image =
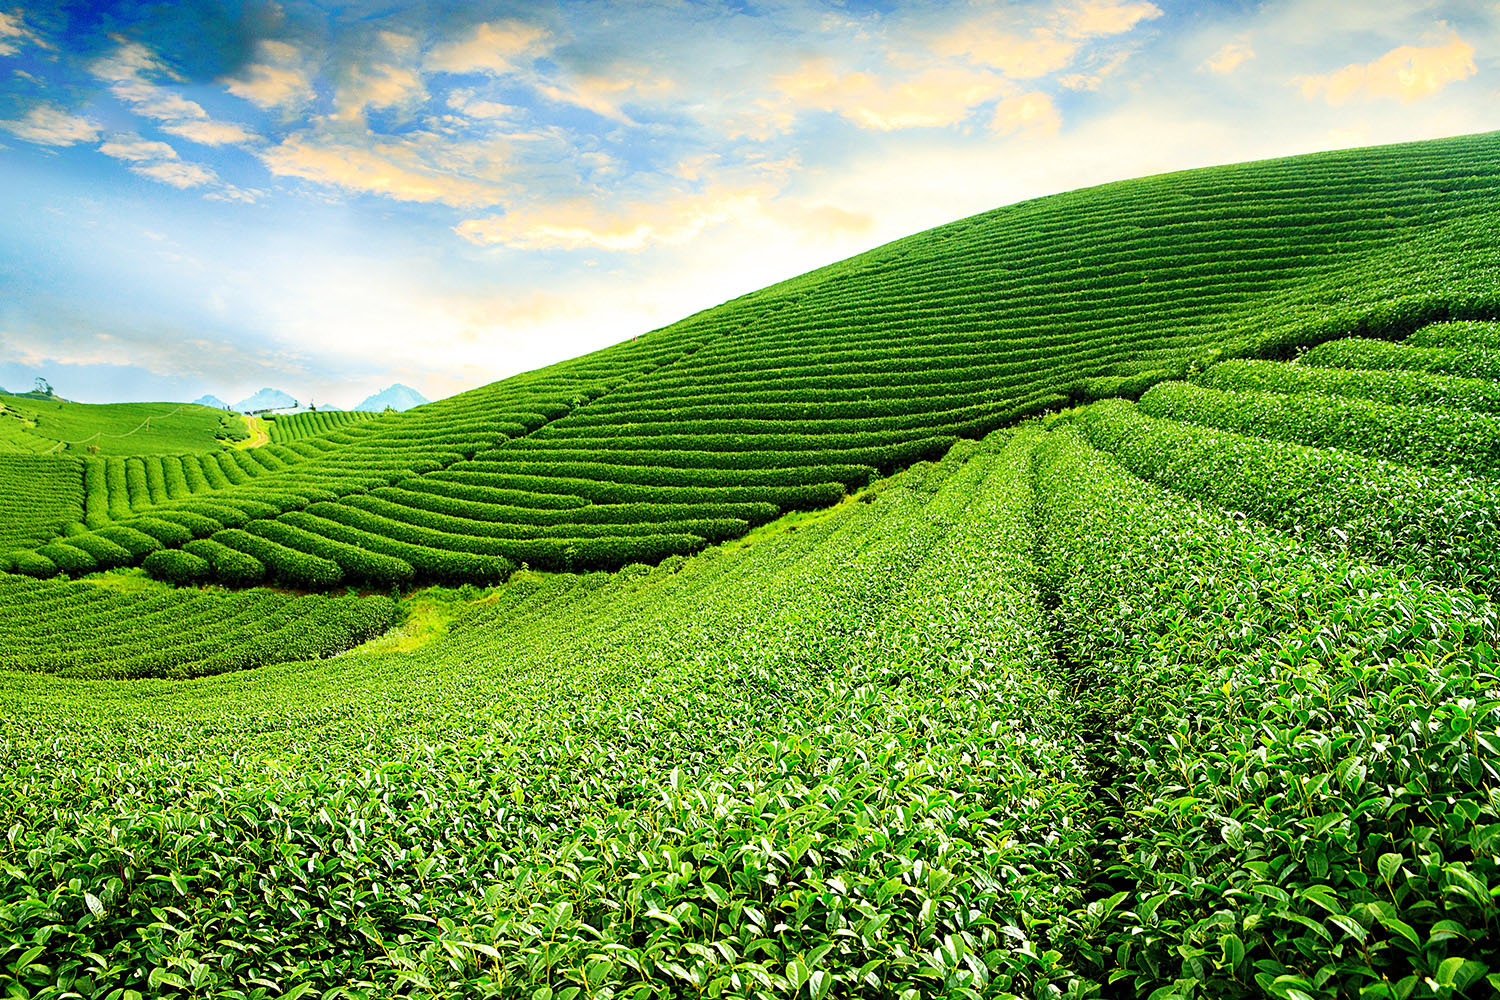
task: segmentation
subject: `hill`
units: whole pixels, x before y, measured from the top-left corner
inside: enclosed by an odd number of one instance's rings
[[[270,388],[263,388],[251,396],[241,400],[232,406],[234,410],[241,413],[252,413],[265,410],[272,410],[293,408],[298,405],[297,400],[282,391]]]
[[[198,405],[205,406],[217,409],[230,409],[229,405],[216,396],[211,394],[207,394],[194,401],[194,405]]]
[[[36,395],[0,395],[0,451],[33,453],[127,455],[203,452],[224,446],[225,441],[244,436],[243,419],[196,404],[160,403],[87,404]]]
[[[281,460],[286,467],[211,499],[174,500],[152,511],[204,542],[172,571],[237,580],[265,578],[300,587],[353,583],[378,587],[405,580],[494,582],[521,564],[548,569],[610,568],[696,551],[791,510],[827,505],[865,482],[1033,413],[1099,397],[1130,396],[1228,357],[1275,357],[1347,332],[1397,337],[1434,318],[1484,318],[1495,311],[1499,257],[1486,238],[1500,184],[1500,137],[1491,134],[1162,175],[1031,201],[943,226],[750,295],[615,347],[379,420],[339,429]],[[27,571],[46,575],[49,558],[27,558]],[[268,541],[248,543],[219,529],[243,530]]]
[[[0,830],[0,943],[16,993],[597,997],[1434,997],[1479,999],[1500,990],[1500,606],[1500,311],[1493,232],[1500,210],[1500,135],[1152,177],[999,210],[827,268],[598,353],[395,415],[278,417],[266,447],[149,464],[111,486],[109,463],[86,464],[81,523],[12,559],[23,575],[0,574]],[[321,595],[353,579],[390,593]]]
[[[397,383],[378,393],[371,395],[355,406],[353,410],[378,413],[389,409],[401,412],[429,402],[425,397],[410,387]]]

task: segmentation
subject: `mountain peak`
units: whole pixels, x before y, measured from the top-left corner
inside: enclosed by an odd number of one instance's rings
[[[399,412],[430,402],[422,394],[404,384],[396,383],[385,389],[370,396],[354,407],[356,411],[381,412],[388,408]]]
[[[252,412],[264,410],[285,409],[293,408],[298,405],[297,400],[285,392],[267,387],[260,390],[251,396],[235,404],[233,408],[241,412]]]

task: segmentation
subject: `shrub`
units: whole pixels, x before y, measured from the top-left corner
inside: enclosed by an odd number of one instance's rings
[[[150,553],[141,565],[153,578],[177,585],[191,585],[206,582],[213,574],[214,570],[207,560],[183,549],[165,549]]]

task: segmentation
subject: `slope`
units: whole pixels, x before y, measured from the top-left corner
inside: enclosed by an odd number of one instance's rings
[[[0,938],[14,953],[44,940],[11,974],[23,987],[226,996],[237,990],[351,989],[350,995],[881,997],[1092,995],[1334,998],[1414,979],[1405,996],[1481,997],[1495,951],[1500,715],[1492,647],[1500,617],[1488,599],[1441,582],[1441,568],[1374,561],[1381,538],[1334,544],[1314,530],[1289,532],[1214,504],[1200,482],[1091,444],[1098,421],[1134,404],[1105,402],[952,450],[819,515],[797,517],[698,556],[612,574],[523,575],[472,601],[447,633],[415,652],[366,652],[180,684],[11,675],[0,688],[0,815],[15,860],[0,871]],[[1245,474],[1273,482],[1284,454],[1256,435],[1264,462]],[[1192,434],[1209,426],[1150,416]],[[1394,481],[1416,467],[1372,466]],[[85,585],[29,581],[39,591]]]
[[[853,487],[1030,413],[1094,397],[1138,394],[1154,383],[1232,356],[1273,356],[1350,331],[1400,337],[1426,320],[1500,316],[1499,256],[1490,238],[1500,197],[1500,135],[1487,135],[1174,173],[1039,199],[943,226],[731,302],[623,345],[384,420],[421,458],[381,465],[385,483],[345,472],[358,450],[333,450],[294,477],[249,484],[245,498],[274,491],[275,516],[198,520],[184,526],[209,554],[181,558],[175,569],[239,582],[244,573],[219,573],[215,559],[291,585],[497,578],[518,562],[551,569],[609,568],[698,550],[788,510],[827,505]],[[595,387],[513,430],[489,426],[456,443],[440,414],[478,421],[501,395],[524,407],[534,380],[567,379],[576,373]],[[44,555],[23,560],[25,571],[45,575],[58,564]],[[354,442],[352,427],[327,439]]]
[[[243,418],[197,404],[157,403],[88,404],[29,395],[22,396],[0,395],[0,451],[114,455],[166,454],[203,452],[223,447],[225,443],[246,436]]]
[[[951,447],[828,507],[780,517],[726,543],[605,574],[516,572],[503,584],[445,594],[462,612],[417,644],[382,641],[340,653],[396,613],[385,598],[161,588],[123,596],[90,581],[0,579],[0,986],[16,996],[196,996],[805,997],[1470,998],[1500,991],[1500,613],[1493,602],[1500,535],[1500,323],[1426,321],[1490,310],[1485,200],[1430,226],[1388,213],[1347,228],[1412,230],[1309,280],[1234,306],[1197,304],[1204,343],[1149,356],[1145,326],[1097,327],[1084,361],[1063,341],[1036,350],[1033,372],[1094,372],[1038,395],[1060,412]],[[514,511],[610,511],[657,527],[669,512],[607,491],[677,489],[688,508],[708,489],[790,491],[788,481],[687,486],[673,469],[737,472],[722,456],[767,454],[748,421],[784,419],[792,390],[850,435],[906,383],[918,418],[922,387],[961,384],[978,332],[957,330],[879,356],[846,325],[802,376],[782,318],[740,339],[717,311],[602,355],[300,441],[302,459],[242,485],[288,504],[281,517],[253,517],[249,493],[214,492],[246,525],[145,554],[162,573],[239,565],[249,579],[278,558],[267,531],[316,533],[327,513],[445,491],[469,512]],[[550,441],[648,425],[675,400],[724,409],[748,447],[657,451],[706,455],[699,465],[643,465],[661,484],[624,481],[621,444],[597,445],[594,478],[568,478]],[[403,543],[457,582],[507,556]],[[779,357],[789,370],[752,391],[721,359]],[[1025,391],[1021,380],[973,403],[974,434]],[[189,511],[168,498],[153,530],[191,534]],[[1116,329],[1138,333],[1139,357],[1111,361]],[[812,300],[839,267],[788,286]],[[510,451],[532,453],[533,472],[497,469]],[[103,554],[106,526],[66,545]],[[349,567],[385,553],[344,542]],[[843,379],[863,396],[824,398]],[[1430,147],[1483,149],[1487,137]]]

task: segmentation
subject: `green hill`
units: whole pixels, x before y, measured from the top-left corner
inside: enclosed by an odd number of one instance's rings
[[[195,404],[155,403],[86,404],[32,394],[20,395],[0,394],[0,451],[57,454],[135,455],[189,453],[213,450],[246,436],[242,417]]]
[[[251,452],[82,464],[74,522],[14,562],[0,583],[0,972],[16,995],[666,997],[1484,998],[1500,989],[1500,607],[1500,287],[1496,281],[1500,135],[1171,174],[1038,200],[940,228],[708,311],[608,350],[409,411],[300,433]],[[391,593],[323,596],[349,581]],[[225,454],[260,467],[231,482]]]
[[[917,235],[726,304],[625,344],[391,417],[329,431],[324,452],[204,506],[201,498],[160,506],[151,516],[180,522],[196,537],[232,527],[267,539],[246,548],[242,534],[213,539],[195,572],[245,580],[244,566],[221,575],[214,558],[226,546],[261,563],[260,576],[294,586],[501,579],[515,566],[586,571],[693,552],[789,510],[823,506],[875,476],[942,453],[957,437],[978,437],[1027,414],[1090,398],[1137,395],[1152,384],[1233,356],[1268,357],[1350,331],[1395,338],[1432,319],[1489,317],[1500,294],[1492,232],[1500,179],[1500,136],[1488,135],[1200,170],[1113,184],[1010,206]],[[22,568],[45,576],[47,559],[31,557]]]

